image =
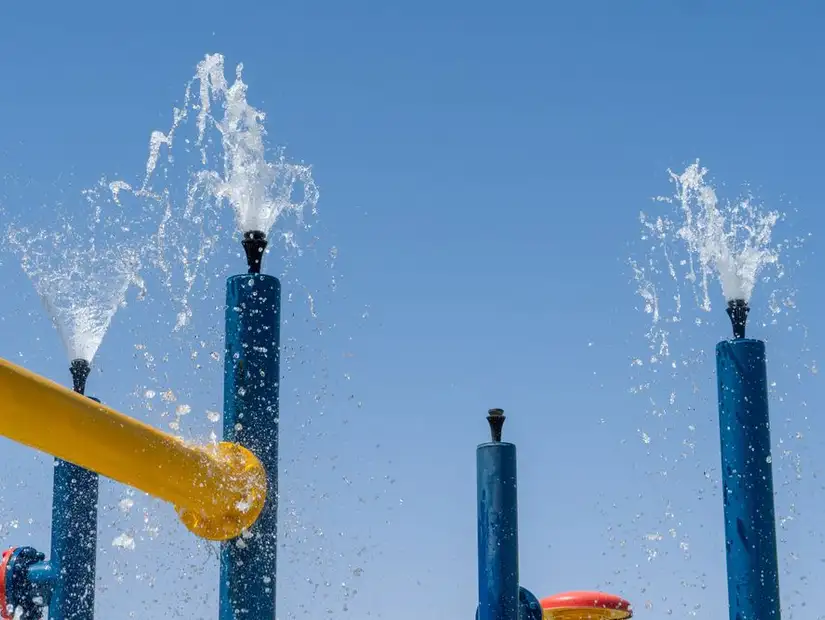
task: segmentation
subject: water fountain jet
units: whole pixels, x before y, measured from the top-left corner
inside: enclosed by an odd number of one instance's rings
[[[765,341],[745,337],[751,296],[763,270],[772,266],[775,274],[771,281],[784,277],[779,255],[788,242],[772,243],[771,236],[780,215],[775,211],[761,211],[750,197],[727,202],[720,201],[713,186],[706,181],[707,170],[695,162],[681,174],[669,173],[677,189],[674,196],[657,200],[677,204],[676,214],[658,214],[652,218],[642,213],[643,237],[648,248],[651,239],[659,256],[648,258],[647,265],[633,262],[640,293],[653,324],[648,334],[653,352],[651,364],[671,355],[668,337],[673,325],[682,322],[683,300],[694,298],[700,311],[711,312],[712,286],[719,283],[734,335],[716,344],[716,373],[727,578],[729,618],[733,620],[780,620],[779,584],[766,357]],[[672,295],[661,289],[663,283],[655,281],[658,274],[668,275],[676,290]],[[671,316],[662,305],[669,298],[675,300],[675,311]]]

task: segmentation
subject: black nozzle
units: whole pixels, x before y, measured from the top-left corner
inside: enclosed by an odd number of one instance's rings
[[[732,324],[734,339],[744,339],[747,319],[748,314],[750,309],[746,301],[742,299],[728,300],[728,306],[726,311],[730,318]]]
[[[85,394],[86,382],[91,370],[90,363],[84,359],[76,359],[71,361],[70,370],[72,377],[74,391],[80,394]]]
[[[489,409],[487,419],[490,426],[492,441],[495,442],[501,442],[502,438],[502,429],[506,417],[503,410],[498,408]]]
[[[254,274],[260,273],[262,260],[267,243],[266,234],[261,231],[253,230],[244,232],[242,244],[245,252],[248,265],[249,273]]]

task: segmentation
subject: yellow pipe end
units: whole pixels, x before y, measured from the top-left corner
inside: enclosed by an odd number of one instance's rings
[[[201,502],[206,508],[195,510],[176,507],[180,520],[192,532],[198,536],[213,541],[223,541],[236,538],[253,525],[258,518],[265,504],[267,491],[266,471],[260,461],[252,452],[237,444],[226,442],[222,442],[203,449],[225,469],[231,472],[227,479],[222,493],[218,497],[205,498],[207,502]]]

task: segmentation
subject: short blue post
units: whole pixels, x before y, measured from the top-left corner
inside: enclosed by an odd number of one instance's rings
[[[51,556],[48,562],[53,579],[48,616],[49,620],[92,620],[94,613],[98,506],[98,474],[59,459],[55,459],[54,466],[51,547]],[[86,382],[90,369],[89,361],[79,359],[72,361],[71,368],[75,391],[84,395]]]
[[[730,620],[780,620],[780,608],[768,399],[765,347],[763,341],[741,338],[718,343],[716,349],[725,529]]]
[[[245,446],[259,458],[267,472],[267,502],[258,520],[252,528],[238,539],[223,544],[221,553],[220,620],[275,620],[278,484],[278,447],[280,324],[280,284],[277,278],[257,273],[230,277],[227,282],[225,359],[224,366],[224,439]]]
[[[501,442],[501,430],[505,417],[500,409],[492,409],[488,417],[493,435],[491,442],[480,444],[477,448],[478,577],[479,591],[479,603],[477,615],[479,620],[519,620],[518,530],[517,499],[517,469],[515,444]]]

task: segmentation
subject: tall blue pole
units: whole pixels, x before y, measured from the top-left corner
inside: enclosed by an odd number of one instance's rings
[[[488,418],[491,426],[493,437],[491,442],[480,444],[477,448],[477,503],[478,525],[478,574],[479,596],[478,620],[519,620],[518,536],[516,447],[512,443],[501,442],[501,429],[505,417],[500,409],[492,409]]]
[[[226,309],[226,334],[224,372],[224,439],[245,446],[257,456],[266,469],[268,486],[266,503],[258,520],[250,530],[239,538],[223,544],[221,553],[220,620],[275,620],[276,562],[277,550],[279,372],[280,338],[280,284],[277,278],[257,273],[230,277],[227,282]]]
[[[765,346],[762,341],[744,338],[744,320],[737,339],[717,343],[716,351],[725,529],[730,620],[780,620],[780,608],[768,399]]]
[[[94,612],[98,506],[98,474],[56,458],[54,465],[50,570],[53,579],[48,616],[49,620],[92,620]],[[84,395],[86,380],[91,370],[87,360],[72,360],[71,369],[75,391]]]

